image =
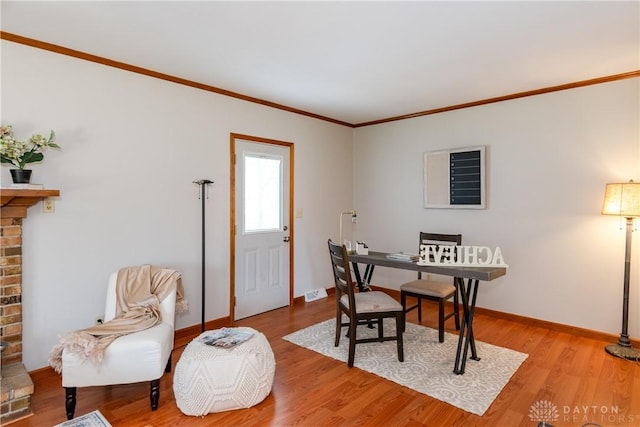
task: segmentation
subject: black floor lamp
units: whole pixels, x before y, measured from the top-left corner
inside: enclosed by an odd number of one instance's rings
[[[202,300],[201,305],[201,331],[204,332],[205,328],[205,208],[206,190],[206,186],[214,182],[206,179],[200,179],[202,180],[193,181],[193,183],[198,184],[200,188],[201,210],[201,281],[202,279],[201,288],[201,296]]]
[[[628,332],[629,285],[630,279],[630,272],[631,250],[633,221],[634,217],[640,217],[640,183],[635,183],[631,181],[627,183],[611,183],[606,185],[605,196],[602,211],[602,215],[614,215],[626,218],[626,241],[625,258],[623,300],[622,330],[617,344],[606,345],[605,350],[610,354],[622,358],[632,360],[640,360],[640,351],[632,347]]]

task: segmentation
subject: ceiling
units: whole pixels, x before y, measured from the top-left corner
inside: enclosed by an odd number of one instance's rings
[[[640,1],[587,1],[552,2],[414,1],[291,2],[277,1],[102,1],[1,1],[1,31],[46,42],[204,84],[351,124],[358,124],[559,85],[640,70]]]

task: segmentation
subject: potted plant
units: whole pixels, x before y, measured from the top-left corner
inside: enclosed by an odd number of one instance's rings
[[[2,125],[0,128],[0,162],[10,164],[18,168],[10,170],[13,182],[16,183],[30,183],[31,169],[25,169],[25,166],[30,163],[43,161],[44,157],[43,151],[49,148],[53,148],[60,149],[60,146],[54,143],[55,138],[55,134],[52,129],[48,138],[40,134],[33,134],[27,142],[16,139],[13,134],[13,130],[11,125]]]

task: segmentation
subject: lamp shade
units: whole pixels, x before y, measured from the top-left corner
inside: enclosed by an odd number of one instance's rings
[[[635,183],[631,181],[626,183],[610,183],[606,185],[605,195],[602,210],[602,215],[613,215],[625,217],[640,217],[640,183]]]

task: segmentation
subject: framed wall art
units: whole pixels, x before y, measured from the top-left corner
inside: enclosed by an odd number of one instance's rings
[[[485,146],[469,147],[424,152],[424,208],[432,208],[484,209],[486,204],[485,175]]]

